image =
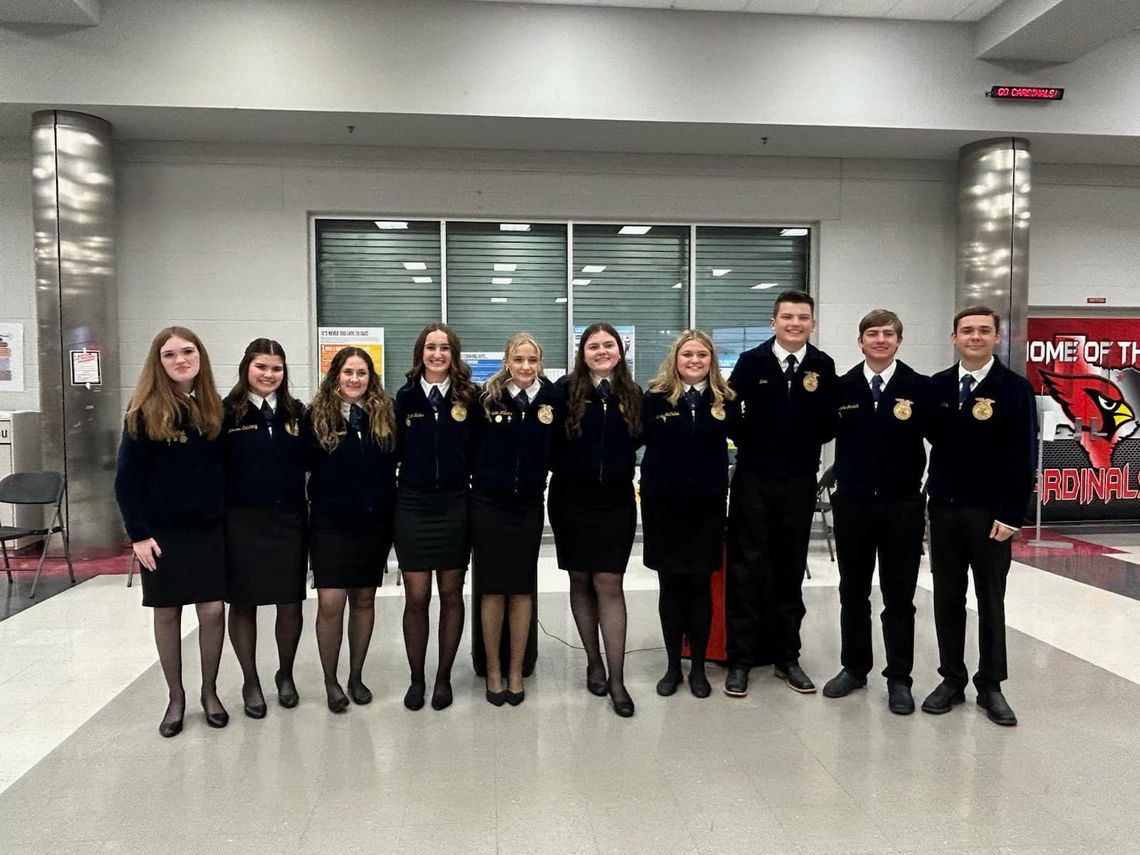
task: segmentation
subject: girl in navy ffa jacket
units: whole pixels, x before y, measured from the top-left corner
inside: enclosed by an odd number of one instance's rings
[[[636,506],[632,480],[641,425],[642,394],[627,368],[622,340],[611,324],[594,323],[582,333],[573,371],[556,384],[567,400],[567,416],[564,429],[557,432],[552,461],[549,512],[559,567],[569,572],[571,608],[587,655],[587,689],[599,697],[609,693],[615,712],[624,718],[634,715],[634,704],[624,685],[623,673],[626,635],[626,610],[622,580],[631,551],[636,527]],[[599,627],[605,644],[606,664],[602,662],[598,637]]]
[[[530,627],[539,551],[544,524],[544,497],[552,436],[561,428],[564,406],[554,386],[542,376],[542,349],[531,333],[520,332],[506,342],[502,368],[486,382],[480,401],[484,416],[479,425],[470,506],[476,593],[480,595],[480,614],[486,658],[486,697],[489,703],[518,705],[524,700],[523,663]],[[510,657],[506,691],[502,687],[501,638],[505,613],[509,615]]]
[[[468,503],[472,423],[479,418],[478,389],[471,380],[470,368],[460,359],[461,345],[457,334],[443,323],[424,327],[413,346],[413,365],[407,374],[408,382],[396,393],[396,414],[400,464],[395,526],[395,547],[404,582],[405,602],[403,629],[410,670],[410,685],[403,700],[408,710],[422,709],[426,687],[424,672],[429,631],[429,610],[433,570],[440,594],[439,655],[431,706],[438,711],[452,705],[451,670],[462,635],[464,619],[463,585],[470,554]]]
[[[373,631],[376,588],[381,584],[392,541],[392,520],[395,491],[395,432],[392,399],[383,391],[368,351],[348,346],[336,353],[311,405],[305,413],[303,426],[311,475],[308,484],[311,523],[310,556],[315,585],[318,591],[317,638],[329,709],[336,714],[347,709],[349,700],[361,705],[371,702],[372,694],[362,680],[362,671]],[[350,666],[347,698],[337,676],[346,601],[349,610],[348,631]]]
[[[721,566],[728,485],[727,436],[737,398],[719,372],[714,344],[705,332],[686,329],[674,342],[646,394],[642,416],[644,449],[640,483],[645,565],[659,572],[659,613],[668,661],[667,671],[656,686],[658,695],[671,696],[682,682],[681,655],[683,638],[688,637],[692,660],[689,683],[692,694],[703,699],[712,692],[703,667],[712,617],[711,574]]]
[[[299,701],[293,677],[293,666],[301,633],[307,563],[306,548],[305,453],[300,429],[302,404],[290,395],[285,352],[278,342],[262,337],[248,344],[238,369],[238,381],[224,401],[223,439],[226,509],[227,600],[230,604],[229,625],[231,642],[243,673],[243,703],[246,716],[262,719],[267,710],[256,666],[257,606],[276,605],[276,635],[279,667],[275,675],[279,704],[290,709]]]
[[[116,497],[135,556],[142,567],[143,605],[153,607],[155,640],[169,692],[169,703],[158,730],[164,738],[181,733],[185,706],[181,664],[181,614],[183,605],[194,604],[198,615],[202,678],[201,701],[209,726],[225,727],[229,718],[216,692],[216,680],[225,630],[225,547],[220,433],[223,413],[206,350],[196,334],[182,326],[163,328],[152,341],[126,415],[115,482]]]

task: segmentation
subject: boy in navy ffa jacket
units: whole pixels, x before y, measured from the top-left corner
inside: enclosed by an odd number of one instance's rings
[[[1004,601],[1006,581],[1011,561],[1011,539],[1022,524],[1034,484],[1037,424],[1035,398],[1029,382],[1000,363],[992,354],[1000,338],[1000,317],[986,306],[973,306],[957,313],[951,338],[960,358],[959,363],[933,376],[935,404],[931,457],[928,484],[934,600],[942,682],[922,703],[925,713],[943,714],[964,701],[964,689],[969,679],[964,659],[968,571],[972,568],[978,604],[980,661],[974,680],[979,705],[997,725],[1012,726],[1018,722],[999,686],[1007,676]]]
[[[931,381],[896,358],[904,327],[895,312],[877,308],[860,320],[858,344],[866,358],[839,379],[836,406],[836,485],[833,506],[840,578],[842,670],[823,687],[825,697],[840,698],[865,685],[872,666],[871,586],[877,558],[884,609],[882,614],[889,710],[901,716],[915,712],[911,691],[914,641],[914,600],[925,526],[925,502],[920,488],[926,463],[925,437],[929,433],[934,406]]]

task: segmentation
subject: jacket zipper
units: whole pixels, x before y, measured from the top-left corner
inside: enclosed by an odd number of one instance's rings
[[[526,412],[520,413],[519,443],[516,449],[516,463],[514,485],[514,491],[516,495],[519,490],[519,483],[521,460],[522,437],[521,435],[525,421]]]
[[[601,443],[601,451],[599,463],[599,483],[603,482],[604,478],[604,471],[606,431],[608,407],[608,401],[602,400],[603,410],[602,434]]]
[[[438,490],[440,485],[440,474],[439,451],[438,435],[439,429],[439,412],[435,410],[434,415],[435,425],[433,437],[434,447],[435,471],[435,489]]]

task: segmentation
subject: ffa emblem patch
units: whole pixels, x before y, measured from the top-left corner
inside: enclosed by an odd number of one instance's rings
[[[453,420],[457,422],[462,422],[466,420],[467,416],[467,408],[462,404],[457,403],[452,406],[450,413]]]
[[[553,409],[550,405],[543,405],[539,407],[537,418],[543,424],[548,425],[552,424],[554,418]]]
[[[972,409],[972,414],[975,419],[982,421],[987,420],[992,417],[994,400],[986,398],[978,398]]]
[[[912,402],[905,399],[898,399],[893,408],[893,415],[900,420],[908,420],[912,415]]]
[[[804,389],[809,392],[813,392],[817,390],[819,385],[819,375],[815,372],[806,372],[802,381]]]

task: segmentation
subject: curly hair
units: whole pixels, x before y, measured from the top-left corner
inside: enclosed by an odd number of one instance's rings
[[[349,346],[338,351],[333,357],[329,370],[321,382],[310,408],[313,429],[320,445],[329,454],[338,446],[340,438],[347,426],[341,407],[342,399],[339,393],[339,376],[345,362],[352,357],[359,357],[364,361],[369,373],[368,384],[359,404],[367,415],[372,436],[379,447],[388,452],[395,446],[395,418],[393,401],[380,384],[370,355],[365,349]]]

